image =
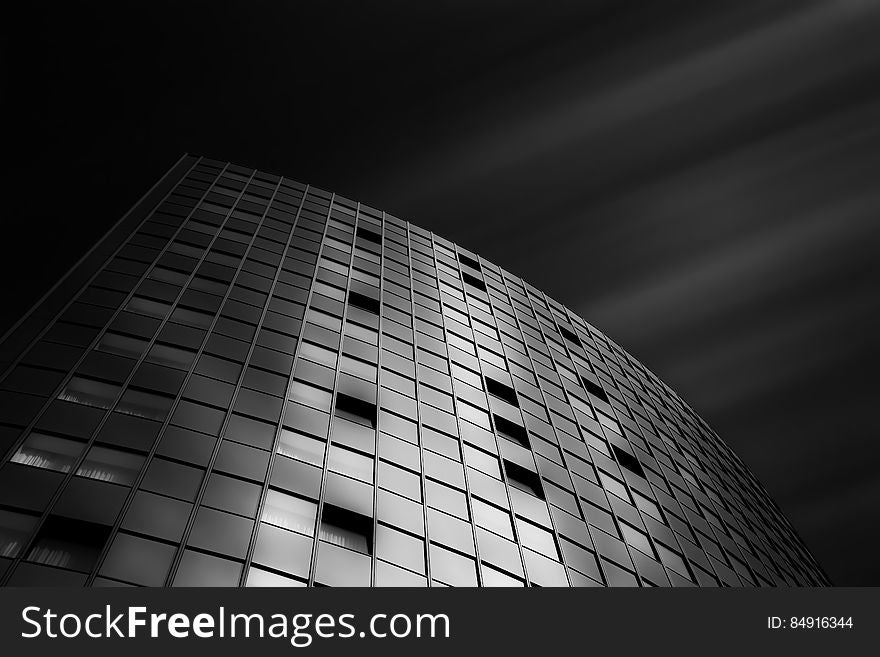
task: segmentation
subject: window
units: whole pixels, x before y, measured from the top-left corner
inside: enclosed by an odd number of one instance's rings
[[[132,337],[108,331],[104,334],[96,347],[98,350],[128,357],[139,358],[146,347],[148,341],[141,339]]]
[[[353,422],[371,427],[375,430],[376,424],[377,410],[376,405],[364,400],[342,393],[338,393],[336,398],[335,415]]]
[[[165,303],[137,296],[133,296],[126,305],[125,309],[133,312],[158,318],[164,318],[170,309],[170,304]]]
[[[133,484],[144,461],[144,457],[140,455],[93,445],[76,474],[80,476],[118,484],[131,485]]]
[[[176,550],[169,545],[132,536],[121,532],[115,539],[101,569],[101,575],[146,586],[163,586]]]
[[[152,279],[170,283],[177,285],[182,285],[187,281],[188,277],[187,275],[177,271],[160,266],[155,266],[148,277]]]
[[[485,283],[480,279],[472,275],[462,271],[462,278],[465,283],[481,291],[486,292],[487,289]]]
[[[581,377],[581,381],[586,391],[608,404],[609,399],[603,388],[582,375]]]
[[[443,583],[454,586],[477,586],[476,564],[473,560],[441,547],[432,543],[429,548],[430,563],[433,578]]]
[[[559,324],[559,331],[562,336],[571,343],[578,346],[581,346],[580,340],[576,334],[567,328]]]
[[[486,503],[476,498],[472,498],[472,505],[475,522],[478,526],[485,528],[510,540],[514,540],[510,514],[492,505]]]
[[[211,325],[213,319],[213,315],[199,310],[195,310],[181,307],[177,307],[174,311],[171,316],[172,321],[191,326],[207,328]]]
[[[376,548],[378,557],[403,566],[420,574],[425,574],[425,548],[423,540],[381,524],[377,528]]]
[[[117,407],[118,412],[154,420],[164,420],[173,402],[173,398],[135,389],[127,389]]]
[[[26,560],[37,563],[84,572],[90,571],[94,565],[104,544],[110,534],[110,527],[80,520],[75,520],[58,516],[50,516],[42,526]]]
[[[377,368],[376,365],[345,355],[342,355],[340,363],[340,371],[354,375],[372,382],[376,381]]]
[[[32,432],[11,458],[11,462],[65,473],[69,471],[83,450],[85,443],[80,442],[36,432]]]
[[[530,450],[530,445],[527,432],[525,428],[494,413],[493,418],[496,430],[501,436],[505,437]]]
[[[619,522],[620,530],[625,541],[631,546],[638,549],[644,553],[653,557],[654,553],[647,537],[643,532],[623,522]]]
[[[555,559],[559,558],[558,550],[556,544],[555,538],[551,532],[536,525],[517,517],[516,524],[522,545],[538,552],[543,555]]]
[[[323,411],[329,412],[332,398],[331,393],[321,388],[316,387],[300,381],[294,381],[290,391],[289,398],[293,400],[316,408]]]
[[[367,229],[362,226],[359,226],[356,231],[357,236],[375,244],[380,245],[382,244],[382,238],[381,234],[375,232]]]
[[[309,342],[302,342],[300,348],[300,356],[314,361],[332,368],[336,368],[337,356],[337,352],[314,344]]]
[[[37,520],[37,517],[0,509],[0,557],[13,558],[17,556],[25,544]]]
[[[324,454],[326,444],[324,441],[315,439],[283,428],[276,451],[281,455],[308,463],[323,468]]]
[[[457,254],[459,262],[468,266],[480,272],[480,263],[476,260],[460,252]]]
[[[151,349],[147,357],[148,361],[181,369],[189,369],[195,357],[195,352],[190,350],[177,347],[161,343],[157,343]]]
[[[645,479],[645,473],[638,459],[633,455],[615,445],[611,445],[613,451],[620,465],[631,472]]]
[[[79,376],[73,376],[59,395],[59,399],[104,409],[109,409],[120,390],[119,386]]]
[[[540,478],[537,474],[510,461],[504,460],[504,469],[510,485],[514,486],[543,500],[545,498]]]
[[[202,502],[206,506],[253,518],[256,514],[261,490],[259,486],[245,481],[216,473],[212,473],[209,477]]]
[[[267,495],[261,515],[262,522],[287,530],[310,536],[314,535],[314,531],[317,512],[317,506],[315,502],[282,493],[275,490],[270,490]]]
[[[323,511],[320,532],[320,539],[331,544],[367,554],[371,554],[373,526],[372,519],[358,513],[325,503]]]
[[[348,295],[348,300],[349,304],[371,313],[378,315],[380,311],[380,305],[379,301],[368,296],[351,290]]]
[[[331,444],[329,448],[328,469],[354,478],[372,484],[373,482],[373,470],[374,462],[372,458],[358,453],[335,444]]]
[[[208,555],[188,548],[184,553],[174,580],[174,586],[238,586],[243,564],[238,562]]]
[[[489,377],[485,377],[486,388],[487,392],[517,407],[519,406],[516,393],[514,389],[507,385]]]

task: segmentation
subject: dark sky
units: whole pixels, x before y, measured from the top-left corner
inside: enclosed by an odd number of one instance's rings
[[[514,272],[575,310],[643,361],[705,417],[762,480],[836,584],[880,584],[880,442],[877,375],[880,326],[880,3],[860,0],[821,3],[757,0],[730,2],[527,2],[523,1],[251,2],[242,3],[33,3],[32,15],[17,19],[4,66],[8,162],[13,164],[3,221],[5,254],[2,329],[11,325],[185,150],[277,173],[371,204],[447,237]]]

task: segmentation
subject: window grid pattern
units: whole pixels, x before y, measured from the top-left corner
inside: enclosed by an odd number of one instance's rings
[[[137,586],[727,586],[824,585],[829,581],[760,483],[700,417],[648,369],[583,319],[519,278],[437,235],[351,199],[236,165],[199,158],[11,363],[0,380],[0,584],[14,585]]]

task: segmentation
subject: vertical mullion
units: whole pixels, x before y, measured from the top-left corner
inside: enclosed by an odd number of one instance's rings
[[[424,552],[426,568],[427,587],[433,587],[433,581],[431,573],[430,547],[430,533],[428,522],[427,491],[423,443],[421,435],[421,419],[419,395],[418,355],[417,338],[417,332],[415,308],[415,292],[413,287],[412,244],[410,224],[405,221],[405,226],[407,246],[407,258],[409,273],[410,305],[410,311],[412,334],[412,347],[416,418],[416,432],[418,444],[420,471],[419,475],[421,491],[424,529]]]
[[[689,560],[686,552],[683,548],[679,539],[678,533],[670,527],[673,536],[679,551],[687,567]],[[645,479],[659,507],[663,508],[656,495],[654,484],[646,476]],[[639,426],[639,431],[642,438],[650,451],[649,454],[656,448],[645,438],[640,423]],[[674,488],[671,486],[661,468],[660,476],[666,484],[668,488],[674,492]],[[619,366],[621,359],[616,355],[615,350],[611,350],[613,355]],[[624,404],[631,409],[631,404],[626,398],[624,394]],[[630,381],[630,376],[626,373],[626,369],[621,366],[623,372],[625,377]],[[695,531],[691,525],[687,518],[685,518],[686,525],[691,528],[691,531]],[[717,574],[710,560],[709,564],[713,571],[713,573],[717,578]],[[693,573],[689,573],[694,577],[695,584],[698,584],[696,577]],[[625,485],[630,488],[628,482],[624,481]],[[649,536],[654,540],[652,535],[648,532]],[[614,409],[615,415],[619,412]],[[665,564],[660,563],[666,568]]]
[[[492,427],[502,480],[504,484],[509,507],[511,514],[512,527],[514,534],[514,538],[520,557],[526,585],[531,584],[528,572],[528,566],[525,560],[524,548],[521,541],[519,529],[515,520],[516,514],[512,498],[510,492],[508,477],[505,469],[503,465],[503,457],[499,448],[499,438],[494,428],[495,424],[492,417],[491,404],[488,397],[488,390],[483,389],[487,403],[487,413],[490,419],[490,423]],[[474,332],[474,321],[467,298],[467,293],[460,264],[457,258],[457,250],[456,253],[456,263],[459,275],[459,280],[462,285],[462,292],[465,299],[464,303],[469,322],[472,335],[477,356],[475,360],[478,364],[480,376],[485,389],[485,378],[475,336],[473,336]],[[510,374],[509,362],[505,353],[501,353],[509,372]],[[491,311],[491,297],[487,291],[487,296],[490,300],[489,306]],[[485,283],[485,275],[482,271],[481,265],[481,273],[484,277],[484,285]],[[472,522],[476,528],[475,518]],[[521,416],[522,411],[518,409]]]
[[[243,568],[239,581],[240,586],[246,585],[248,573],[251,562],[262,513],[269,484],[269,480],[276,453],[276,442],[283,425],[283,415],[284,411],[282,405],[282,416],[279,420],[276,428],[266,469],[265,477],[258,502],[254,526],[248,548],[245,555]],[[280,263],[276,271],[260,321],[258,333],[265,320],[265,316],[271,303],[281,272],[284,268],[284,264],[287,253],[293,243],[294,233],[298,225],[301,212],[310,188],[306,185],[301,198],[294,221],[287,239]],[[288,384],[285,390],[284,403],[286,403],[295,360],[292,355],[291,360],[291,369],[288,375]],[[297,350],[301,335],[297,339]],[[252,350],[248,356],[248,363],[252,354]],[[243,371],[243,376],[246,372],[246,366]],[[253,339],[256,340],[257,333]]]
[[[277,457],[278,445],[283,429],[284,410],[275,430],[266,476],[266,480],[260,494],[254,528],[246,555],[245,565],[240,584],[247,586],[247,572],[252,563],[253,555],[259,535],[261,518],[269,488],[269,484]],[[307,296],[305,302],[299,336],[293,357],[284,396],[284,404],[286,408],[294,381],[294,375],[299,358],[302,341],[302,333],[306,324],[306,319],[316,280],[320,263],[320,258],[328,228],[332,209],[334,194],[329,201],[327,215],[315,260],[315,268],[311,278]],[[307,186],[303,193],[303,197],[297,215],[297,225],[311,188]],[[317,504],[313,540],[317,540],[320,519],[317,513]],[[329,431],[325,444],[325,457],[329,444]],[[319,496],[322,494],[319,488]]]
[[[452,388],[452,405],[458,433],[458,442],[465,486],[465,492],[471,530],[474,542],[475,562],[478,586],[482,586],[483,580],[479,547],[474,519],[472,500],[469,483],[468,471],[461,430],[461,424],[455,392],[448,344],[446,350],[447,367],[449,372],[450,384]],[[443,310],[442,293],[440,287],[439,272],[437,268],[437,248],[433,233],[429,233],[434,265],[434,278],[437,284],[439,312],[443,331],[445,339],[447,329]],[[418,359],[416,365],[416,372],[418,380]],[[424,504],[427,512],[427,498],[425,498]],[[417,340],[414,335],[414,343],[417,344]]]
[[[177,547],[166,577],[166,585],[171,585],[174,580],[203,497],[215,462],[220,450],[238,392],[245,375],[248,362],[253,352],[256,339],[256,332],[242,366],[242,367],[222,423],[217,436],[217,440],[208,462],[204,468],[204,475],[195,499],[193,503],[193,507]],[[216,314],[196,355],[193,365],[182,384],[177,400],[176,407],[209,340],[235,285],[262,226],[268,214],[269,209],[280,187],[282,179],[279,178],[258,224],[244,252],[226,291]],[[249,179],[248,184],[253,180],[257,172],[253,171]],[[245,185],[239,198],[244,194],[249,185]],[[173,411],[169,413],[167,421],[172,417]],[[268,298],[264,310],[269,302]]]
[[[385,262],[385,216],[383,211],[380,221],[380,238],[378,276],[379,308],[377,328],[376,396],[376,418],[375,445],[373,463],[373,500],[371,570],[370,587],[376,587],[376,573],[378,565],[377,547],[378,543],[378,501],[379,479],[379,437],[381,429],[381,415],[380,411],[382,372],[382,334],[384,310],[384,285],[383,266]],[[357,242],[357,228],[355,227],[353,244]],[[353,246],[352,261],[352,269],[354,265],[354,246]]]
[[[352,224],[352,237],[341,322],[339,348],[337,355],[331,398],[328,428],[320,485],[313,544],[312,548],[308,581],[310,587],[314,586],[317,569],[318,552],[325,499],[325,489],[329,465],[332,432],[335,415],[335,410],[345,333],[345,324],[348,308],[348,297],[350,288],[358,217],[360,213],[360,203],[358,203],[354,220]],[[313,281],[309,296],[311,298],[320,263],[320,259],[325,247],[326,236],[333,214],[334,193],[331,199],[327,222],[316,267],[315,277]],[[373,440],[377,441],[378,433],[375,433]]]
[[[523,339],[523,345],[526,352],[525,354],[532,366],[532,371],[536,378],[536,387],[540,392],[544,408],[547,409],[549,422],[554,432],[554,436],[556,433],[556,429],[552,422],[552,416],[550,413],[549,407],[546,402],[546,393],[540,385],[539,376],[535,369],[534,362],[531,355],[531,350],[523,332],[521,323],[516,314],[516,308],[511,300],[511,314]],[[585,527],[592,544],[592,549],[596,556],[598,570],[607,584],[608,579],[595,543],[588,519],[584,518]],[[511,298],[509,288],[503,270],[499,276],[509,301]],[[565,467],[572,485],[572,490],[576,491],[571,470],[566,463]],[[560,556],[563,557],[561,546],[561,538],[556,531],[554,523],[554,531],[559,539],[560,543]],[[565,464],[565,451],[560,445],[559,450]],[[528,300],[527,291],[524,286],[525,295]],[[583,510],[581,509],[582,516],[584,515]],[[590,465],[594,467],[591,461]],[[557,446],[558,444],[558,436],[557,438]],[[534,316],[533,308],[532,312]]]

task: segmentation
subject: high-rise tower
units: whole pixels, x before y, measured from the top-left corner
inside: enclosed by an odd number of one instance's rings
[[[671,389],[602,333],[526,282],[445,239],[363,204],[280,177],[187,155],[6,335],[0,347],[0,580],[6,585],[397,585],[684,586],[821,585],[828,580],[762,487],[724,443]]]

